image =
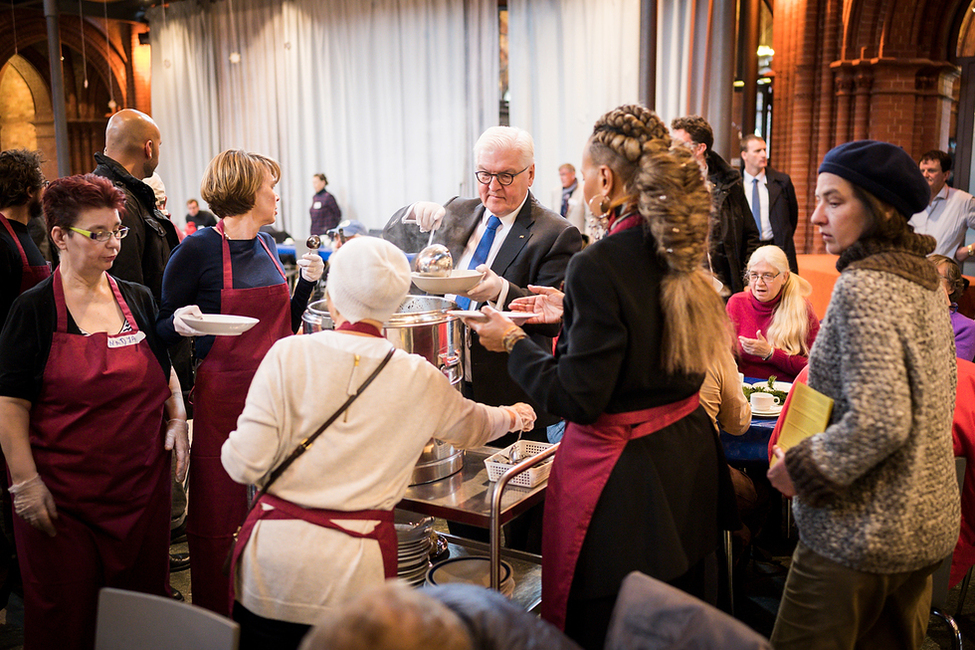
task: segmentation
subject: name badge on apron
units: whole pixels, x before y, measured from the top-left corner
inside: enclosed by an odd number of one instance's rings
[[[313,205],[313,208],[316,209],[321,209],[322,207],[322,203],[319,201],[315,201]]]
[[[145,332],[141,331],[132,332],[108,337],[107,342],[110,349],[126,347],[136,345],[146,338]]]

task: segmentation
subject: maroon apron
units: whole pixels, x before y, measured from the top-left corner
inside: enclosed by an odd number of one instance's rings
[[[29,648],[91,648],[94,642],[98,590],[105,585],[165,596],[168,577],[170,497],[170,453],[164,449],[163,408],[170,394],[168,380],[114,281],[108,277],[117,302],[133,331],[122,334],[75,335],[67,332],[68,316],[60,273],[54,273],[53,286],[58,316],[39,396],[30,411],[30,444],[37,471],[52,494],[57,509],[56,534],[52,539],[19,517],[13,518],[25,591],[25,646]]]
[[[209,352],[198,368],[193,392],[195,409],[187,520],[187,534],[191,563],[192,602],[224,616],[230,616],[233,600],[231,579],[223,573],[223,566],[235,532],[247,514],[247,487],[231,480],[221,464],[221,447],[231,431],[235,429],[253,376],[268,350],[278,340],[292,334],[291,325],[290,297],[283,270],[262,239],[258,239],[281,273],[283,283],[264,287],[234,289],[233,284],[231,254],[222,221],[214,228],[222,237],[223,288],[221,292],[221,314],[255,317],[261,322],[239,336],[217,336]]]
[[[51,275],[51,268],[46,264],[43,266],[30,266],[26,253],[17,234],[13,229],[8,220],[3,214],[0,214],[0,221],[10,235],[18,249],[22,260],[22,276],[19,294],[23,293]]]
[[[568,423],[559,451],[555,456],[545,498],[542,549],[542,617],[564,631],[566,608],[578,558],[594,511],[603,489],[624,448],[629,441],[654,433],[690,415],[699,406],[699,395],[695,394],[678,402],[644,410],[613,414],[603,414],[591,425]]]
[[[237,562],[258,521],[263,520],[299,519],[309,523],[342,532],[351,537],[373,539],[379,543],[386,579],[396,578],[398,569],[398,543],[392,510],[383,510],[339,511],[304,507],[270,494],[264,494],[251,510],[240,530],[231,565],[231,575],[235,574]],[[360,533],[346,529],[338,523],[343,520],[377,520],[381,522],[369,533]],[[266,509],[260,506],[263,502],[274,509]]]

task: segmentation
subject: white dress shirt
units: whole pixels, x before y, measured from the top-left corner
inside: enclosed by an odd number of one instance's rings
[[[501,223],[497,230],[485,263],[489,267],[491,267],[505,239],[528,197],[527,191],[521,203],[515,210],[505,215],[496,215]],[[475,251],[482,237],[487,229],[487,223],[492,214],[489,210],[485,209],[480,220],[469,239],[462,256],[455,264],[455,269],[467,269],[473,257]],[[494,303],[503,306],[505,302],[509,287],[507,280],[501,277],[502,288]]]
[[[952,188],[945,185],[932,200],[927,209],[913,215],[909,222],[917,233],[931,235],[936,239],[937,245],[934,252],[955,259],[956,251],[964,244],[967,228],[975,228],[975,198],[966,192]]]

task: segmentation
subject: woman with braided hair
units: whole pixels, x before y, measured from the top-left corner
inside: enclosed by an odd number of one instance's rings
[[[697,398],[708,362],[733,344],[723,304],[702,268],[711,202],[700,169],[688,151],[672,147],[666,128],[652,110],[627,104],[600,117],[583,153],[584,195],[593,213],[606,219],[608,235],[573,257],[567,268],[564,298],[552,289],[515,302],[546,315],[538,319],[553,323],[561,312],[564,326],[554,355],[530,341],[520,329],[489,308],[487,322],[469,322],[489,350],[509,352],[509,373],[541,406],[569,422],[553,467],[546,497],[543,542],[543,615],[586,648],[601,648],[622,578],[636,569],[704,598],[705,562],[715,549],[722,523],[737,529],[737,510],[723,454],[711,423]]]

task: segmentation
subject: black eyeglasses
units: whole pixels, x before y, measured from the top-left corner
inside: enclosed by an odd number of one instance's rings
[[[126,237],[130,229],[127,227],[121,227],[113,231],[102,231],[94,232],[74,227],[69,227],[68,229],[83,235],[91,239],[101,243],[107,242],[110,238],[114,237],[120,240],[125,237]]]
[[[525,166],[525,168],[518,172],[513,173],[509,172],[491,173],[483,170],[475,172],[475,176],[480,183],[487,185],[491,183],[492,178],[496,178],[500,185],[505,186],[511,185],[516,177],[527,170],[531,165]]]
[[[750,272],[746,273],[746,277],[749,282],[753,282],[761,279],[767,284],[771,282],[781,274],[781,272],[773,274],[768,272],[764,273]]]

